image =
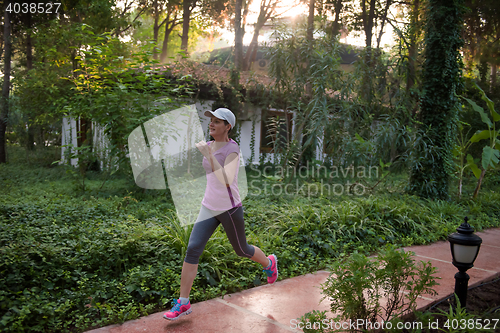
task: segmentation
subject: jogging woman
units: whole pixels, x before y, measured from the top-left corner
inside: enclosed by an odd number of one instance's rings
[[[249,245],[246,240],[242,206],[237,183],[239,164],[239,145],[227,136],[235,124],[235,116],[229,109],[221,108],[214,111],[206,111],[204,115],[211,118],[209,127],[210,134],[215,140],[208,142],[202,141],[195,145],[204,157],[202,164],[207,174],[207,184],[199,215],[191,233],[182,269],[181,277],[180,298],[173,301],[174,307],[163,315],[165,319],[175,320],[184,315],[190,314],[192,310],[189,299],[189,295],[192,285],[197,273],[199,259],[209,239],[219,224],[222,223],[226,234],[235,252],[241,257],[245,257],[259,263],[263,266],[263,270],[267,275],[267,281],[271,284],[275,282],[278,276],[277,257],[273,254],[267,257],[259,247]]]

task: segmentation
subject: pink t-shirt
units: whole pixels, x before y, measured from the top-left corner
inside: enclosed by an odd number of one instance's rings
[[[207,185],[204,197],[201,204],[211,210],[220,211],[226,211],[234,207],[242,206],[237,182],[239,168],[239,164],[236,171],[234,180],[228,179],[230,185],[229,189],[226,184],[222,184],[212,171],[211,163],[204,156],[202,164],[206,172],[207,178]],[[232,153],[235,153],[239,155],[240,151],[238,144],[234,140],[230,139],[225,146],[222,147],[212,154],[222,167],[224,167],[224,163],[228,155]],[[213,142],[206,142],[209,146]]]

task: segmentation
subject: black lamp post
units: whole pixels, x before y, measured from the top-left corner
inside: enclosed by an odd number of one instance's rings
[[[473,234],[474,230],[468,223],[468,217],[465,217],[465,222],[460,225],[456,230],[457,232],[449,235],[448,240],[450,244],[453,260],[453,265],[458,268],[459,272],[455,274],[455,291],[462,307],[465,308],[466,303],[469,275],[465,272],[469,269],[473,267],[473,264],[478,254],[482,240],[479,236]]]

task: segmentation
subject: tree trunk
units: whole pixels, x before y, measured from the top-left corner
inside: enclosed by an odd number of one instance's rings
[[[413,148],[414,154],[417,158],[410,169],[409,192],[424,198],[447,200],[449,196],[449,186],[451,177],[452,153],[456,139],[456,127],[458,123],[458,99],[455,93],[459,87],[461,72],[459,64],[461,60],[461,55],[459,51],[463,44],[463,41],[460,34],[463,28],[463,1],[431,0],[427,4],[432,10],[426,10],[427,18],[425,28],[425,49],[424,53],[425,61],[422,71],[422,95],[420,99],[420,110],[418,115],[419,127],[416,132],[420,143]]]
[[[481,172],[480,179],[479,177],[477,185],[473,194],[473,199],[477,199],[476,198],[479,192],[486,170],[482,170]]]
[[[27,63],[28,75],[29,77],[29,72],[33,67],[32,46],[31,33],[28,29],[31,29],[31,13],[28,11],[26,19],[26,24],[28,31],[26,41],[26,57]],[[28,129],[28,133],[27,146],[26,146],[28,150],[34,150],[35,146],[34,147],[35,135],[35,128],[33,124],[29,120]]]
[[[340,13],[342,9],[343,5],[343,0],[336,0],[335,4],[334,5],[334,9],[335,13],[331,31],[332,31],[332,35],[335,37],[336,36],[340,33],[341,28],[340,19]]]
[[[265,0],[261,0],[259,16],[256,23],[252,40],[245,55],[243,63],[243,70],[250,70],[252,64],[255,60],[258,47],[258,39],[260,31],[265,24],[268,20],[273,14],[276,6],[276,2],[272,2],[275,0],[269,0],[268,2]]]
[[[33,67],[32,45],[32,38],[30,30],[27,34],[26,45],[26,51],[27,67],[28,71],[32,69]],[[28,12],[27,17],[27,26],[28,30],[32,29],[31,28],[31,14],[32,13]]]
[[[243,0],[236,0],[235,9],[235,44],[234,49],[235,47],[234,64],[235,68],[238,72],[242,70],[243,54],[243,33],[244,33],[242,25],[242,14]]]
[[[183,3],[183,30],[181,40],[181,50],[183,50],[187,56],[188,53],[188,45],[190,18],[193,9],[196,4],[196,1],[189,1],[185,0]]]
[[[408,52],[408,70],[406,88],[406,93],[408,97],[411,91],[415,84],[416,78],[416,60],[418,53],[417,43],[418,35],[420,34],[419,23],[420,0],[414,0],[411,16],[411,27],[410,40]],[[412,116],[415,117],[417,110],[417,103],[412,103]],[[410,99],[416,102],[416,98],[414,97]]]
[[[236,0],[235,11],[235,49],[234,61],[235,71],[239,73],[243,68],[243,39],[245,32],[246,18],[248,14],[249,8],[250,3],[251,5],[251,0]]]
[[[371,85],[371,69],[374,65],[373,61],[372,38],[372,33],[374,24],[375,8],[375,0],[370,0],[369,4],[369,8],[367,10],[365,1],[362,1],[362,16],[363,28],[365,35],[365,42],[366,46],[365,55],[365,66],[369,69],[363,74],[362,83],[362,90],[361,95],[363,99],[371,103],[373,96]]]
[[[92,122],[88,119],[84,117],[81,117],[79,123],[79,135],[77,141],[78,147],[87,147],[92,145]],[[80,170],[81,175],[84,177],[89,166],[90,162],[87,158],[90,153],[83,153],[83,154],[79,152],[79,160],[78,162]]]
[[[313,41],[314,23],[315,4],[315,0],[310,0],[309,3],[309,12],[307,24],[307,37],[306,37],[308,41]]]
[[[370,0],[369,6],[370,6],[367,10],[365,1],[362,1],[362,13],[363,29],[365,33],[365,44],[367,49],[372,47],[372,33],[374,22],[376,1],[374,0]]]
[[[480,86],[484,89],[485,85],[486,87],[487,80],[488,68],[488,64],[484,59],[480,59],[480,60],[477,67],[478,67],[479,77],[480,82]]]
[[[463,176],[461,173],[459,180],[458,192],[457,197],[458,195],[458,199],[461,199],[462,189],[463,180]]]
[[[34,140],[35,142],[35,127],[33,124],[29,123],[28,122],[27,137],[26,148],[31,151],[35,149]]]
[[[414,0],[411,17],[411,26],[412,31],[410,35],[409,56],[408,63],[409,71],[407,79],[407,85],[406,89],[408,93],[415,83],[416,73],[416,68],[415,63],[416,65],[417,49],[417,31],[419,12],[420,0]]]
[[[386,0],[386,5],[381,19],[382,19],[380,26],[380,30],[379,35],[377,39],[377,48],[380,48],[381,39],[383,34],[383,31],[387,17],[388,10],[392,3],[392,0]]]
[[[165,63],[166,61],[168,49],[168,46],[169,36],[172,30],[170,29],[169,28],[168,24],[166,24],[165,29],[165,33],[163,42],[162,47],[162,51],[160,57],[160,63]]]
[[[177,15],[176,8],[173,6],[169,5],[168,9],[167,10],[167,16],[162,24],[165,24],[165,31],[164,38],[162,46],[162,51],[160,57],[160,61],[161,63],[165,63],[167,58],[168,46],[169,37],[173,30],[175,26],[179,24],[180,23],[177,19]],[[172,14],[174,16],[171,18]]]
[[[9,2],[5,0],[4,4],[5,8],[4,9],[4,57],[3,56],[4,64],[4,80],[2,90],[2,109],[0,119],[0,163],[6,163],[6,132],[7,122],[9,111],[9,101],[10,85],[11,63],[12,44],[11,43],[11,27],[10,16],[6,8],[6,7]]]
[[[255,59],[256,54],[258,46],[258,36],[259,32],[256,27],[253,35],[252,40],[248,48],[244,58],[243,61],[242,70],[247,71],[251,69],[251,66]]]
[[[490,94],[493,94],[495,89],[497,85],[497,69],[498,67],[496,63],[491,63],[490,88]]]
[[[158,51],[157,47],[159,31],[159,26],[158,21],[159,23],[159,17],[158,4],[157,0],[153,0],[153,12],[154,20],[153,35],[154,33],[153,39],[155,43],[154,49],[153,52],[153,58],[154,60],[158,60]]]
[[[313,48],[314,36],[313,37],[314,28],[314,24],[315,4],[315,0],[310,0],[309,3],[309,12],[307,24],[307,29],[306,38],[307,40],[310,44],[311,49]],[[308,81],[305,86],[306,94],[308,97],[312,97],[312,84]],[[309,68],[309,63],[307,63],[307,68]]]
[[[45,132],[44,128],[41,126],[37,126],[37,133],[36,140],[37,146],[42,147],[42,148],[46,147]]]

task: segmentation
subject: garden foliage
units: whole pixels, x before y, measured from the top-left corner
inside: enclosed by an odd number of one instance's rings
[[[476,104],[472,99],[464,98],[480,116],[482,121],[487,127],[487,129],[476,132],[469,140],[471,144],[483,140],[490,140],[483,148],[481,159],[482,170],[479,169],[470,154],[467,155],[467,164],[472,170],[474,175],[478,180],[478,182],[473,197],[476,198],[478,194],[482,181],[487,170],[493,169],[498,165],[500,157],[500,129],[496,131],[496,123],[500,121],[500,115],[495,111],[494,104],[486,95],[483,90],[476,85],[481,94],[481,98],[487,105],[491,118],[491,120],[486,111]]]
[[[376,258],[368,257],[356,251],[349,256],[335,262],[331,266],[331,274],[322,286],[324,298],[330,301],[331,312],[335,314],[335,318],[327,318],[326,311],[313,311],[300,318],[306,328],[303,332],[327,332],[346,331],[342,327],[353,327],[346,323],[356,323],[360,320],[366,323],[397,321],[401,316],[411,313],[416,310],[417,297],[426,294],[433,295],[437,293],[432,289],[437,283],[433,275],[436,271],[429,261],[416,264],[411,253],[396,249],[393,245],[388,245],[378,251]],[[347,329],[351,331],[366,331],[358,328],[358,330]],[[386,303],[381,303],[382,299],[386,299]],[[313,323],[322,323],[319,326]],[[370,326],[365,323],[364,327]]]
[[[323,295],[331,301],[330,305],[332,313],[341,313],[335,320],[348,320],[355,321],[359,319],[367,320],[373,323],[380,320],[387,322],[416,310],[417,297],[426,294],[435,295],[433,288],[437,283],[433,275],[436,270],[429,262],[422,262],[416,265],[411,253],[403,250],[396,250],[394,246],[387,246],[379,251],[375,260],[355,252],[346,259],[335,262],[330,269],[332,273],[323,286]],[[383,297],[388,301],[385,305],[380,302]]]
[[[65,175],[65,166],[46,168],[24,165],[24,153],[20,147],[8,146],[13,163],[0,166],[0,180],[3,190],[0,199],[0,330],[8,332],[61,331],[81,331],[94,327],[121,322],[164,309],[179,292],[182,260],[190,232],[177,224],[172,199],[164,192],[139,189],[133,183],[133,179],[119,172],[111,176],[106,186],[101,188],[103,175],[93,171],[87,173],[87,191],[81,192],[71,175]],[[476,201],[429,201],[402,194],[402,185],[397,192],[359,196],[313,195],[249,195],[244,203],[248,242],[265,250],[280,253],[280,276],[286,278],[326,268],[328,264],[355,251],[368,254],[387,243],[407,246],[445,239],[467,215],[478,230],[498,225],[500,214],[499,193],[487,191]],[[217,229],[200,261],[198,277],[195,281],[191,296],[194,303],[261,284],[265,277],[255,263],[237,257],[222,230]],[[490,188],[492,182],[487,176],[484,189]],[[262,176],[261,183],[269,180]]]

